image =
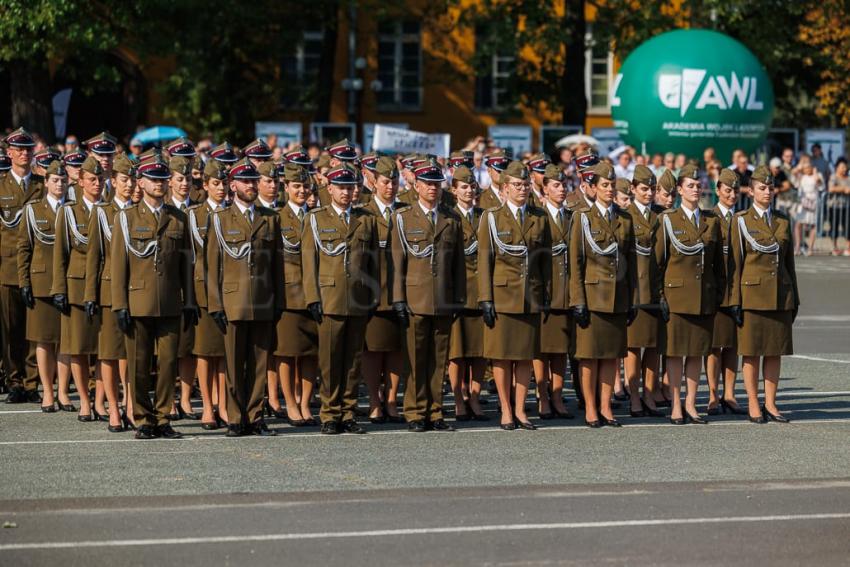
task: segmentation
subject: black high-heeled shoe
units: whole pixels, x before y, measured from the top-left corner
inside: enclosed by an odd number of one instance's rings
[[[93,412],[87,415],[77,415],[77,420],[81,422],[87,423],[97,421],[97,419],[93,416],[94,412],[92,411]]]
[[[712,407],[711,406],[707,407],[706,412],[707,416],[717,416],[724,412],[725,415],[725,410],[722,405],[722,404],[719,400],[716,405]]]
[[[41,405],[41,411],[44,413],[55,413],[59,411],[56,406],[55,402],[48,406]]]
[[[59,409],[64,412],[76,412],[77,410],[76,406],[72,403],[66,404],[62,404],[61,402],[57,402],[58,404]]]
[[[708,424],[708,422],[697,414],[698,415],[692,415],[686,410],[683,412],[686,423],[700,424],[701,425]]]
[[[125,429],[122,422],[122,424],[120,425],[114,426],[110,424],[107,428],[109,432],[114,433],[119,433],[125,431]]]
[[[180,404],[175,407],[177,407],[177,412],[180,419],[198,420],[201,418],[193,411],[187,412],[182,408]]]
[[[602,426],[602,422],[598,419],[593,421],[589,421],[585,420],[585,425],[590,428],[601,428]]]
[[[748,414],[748,418],[749,422],[756,424],[767,424],[767,420],[762,412],[761,414],[760,412],[759,416],[755,417],[749,416],[749,412]]]
[[[631,406],[629,412],[630,417],[635,418],[647,417],[646,416],[646,412],[641,403],[641,409],[636,411],[631,409]]]
[[[121,418],[122,424],[125,430],[136,430],[135,426],[130,420],[127,414],[126,409],[122,409],[120,414]]]
[[[600,420],[604,426],[619,428],[623,426],[618,420],[614,419],[609,419],[603,416],[600,416]]]
[[[556,407],[553,406],[552,409],[555,418],[567,420],[573,420],[575,417],[566,407],[564,412],[559,411]]]
[[[531,422],[519,420],[518,418],[515,418],[515,423],[518,428],[525,430],[532,431],[537,430],[537,427],[533,424]]]
[[[507,424],[500,423],[500,427],[502,430],[509,431],[513,431],[517,428],[514,422],[509,422],[511,423],[505,423]]]
[[[97,410],[93,409],[92,412],[94,417],[93,421],[103,421],[108,422],[109,418],[108,413],[100,414]]]
[[[644,415],[649,417],[660,418],[665,417],[664,413],[654,408],[649,407],[648,405],[641,400],[641,405],[644,412]]]
[[[774,414],[767,410],[765,405],[762,405],[761,408],[763,416],[767,416],[766,417],[768,421],[773,421],[779,423],[790,423],[789,419],[779,414]]]
[[[733,404],[722,398],[720,399],[720,405],[724,414],[728,412],[734,415],[749,415],[747,410],[743,409],[736,403]]]
[[[678,418],[676,418],[670,417],[669,420],[672,425],[685,425],[686,421],[684,417]]]
[[[374,424],[383,424],[387,421],[386,417],[383,413],[377,416],[371,416],[369,417],[369,421]],[[306,420],[302,419],[302,425],[306,424]]]

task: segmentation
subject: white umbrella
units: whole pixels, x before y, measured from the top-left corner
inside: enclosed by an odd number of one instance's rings
[[[599,141],[591,136],[583,134],[573,134],[559,139],[554,145],[559,148],[572,146],[584,143],[593,146],[598,147]]]
[[[610,152],[608,156],[611,160],[616,161],[620,154],[629,149],[629,146],[625,145],[621,145]]]

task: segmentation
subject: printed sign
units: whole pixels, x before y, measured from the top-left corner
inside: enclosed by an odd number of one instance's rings
[[[432,154],[442,157],[448,157],[450,152],[450,135],[441,133],[431,134],[406,129],[389,127],[379,124],[374,128],[373,148],[378,151],[406,154],[407,153],[421,153]]]

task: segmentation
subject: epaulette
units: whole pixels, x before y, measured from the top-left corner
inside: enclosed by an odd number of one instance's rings
[[[24,206],[29,205],[33,205],[38,203],[44,199],[45,199],[47,198],[45,197],[42,199],[37,199],[39,198],[33,199],[24,203]]]
[[[112,201],[100,201],[102,202],[95,203],[94,206],[97,207],[106,207],[112,205]]]
[[[306,214],[314,214],[323,211],[328,207],[326,206],[320,206],[308,210]]]
[[[188,207],[188,210],[194,210],[199,208],[200,207],[205,205],[205,203],[201,202],[202,203],[197,203],[193,204]]]
[[[736,218],[737,217],[740,216],[744,216],[747,214],[748,210],[743,210],[735,213]]]

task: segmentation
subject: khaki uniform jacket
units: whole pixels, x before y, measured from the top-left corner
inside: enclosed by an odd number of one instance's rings
[[[380,285],[380,299],[377,311],[391,311],[393,300],[392,284],[394,267],[392,250],[394,245],[390,237],[391,226],[394,222],[394,214],[405,206],[401,201],[395,201],[390,208],[391,212],[390,218],[388,222],[381,213],[375,198],[363,207],[374,215],[377,228],[378,244],[378,252],[377,256]]]
[[[574,213],[571,220],[571,228],[569,244],[570,277],[570,303],[571,307],[584,306],[591,311],[607,313],[626,313],[631,305],[637,277],[633,222],[630,215],[617,207],[613,206],[613,216],[610,223],[603,217],[598,207],[595,205],[587,211]],[[615,242],[618,250],[612,255],[596,254],[589,242],[590,238],[603,251]],[[588,229],[589,234],[585,233],[582,220],[585,215],[589,222]]]
[[[497,208],[485,212],[479,224],[478,234],[479,302],[494,301],[496,311],[509,314],[527,314],[540,312],[543,305],[550,303],[552,280],[551,244],[552,238],[546,218],[547,213],[541,209],[527,205],[521,228],[508,205],[504,204]],[[497,247],[497,241],[503,245],[523,247],[527,249],[527,255],[513,255]],[[496,234],[491,234],[489,219],[492,215]]]
[[[391,229],[393,273],[392,284],[392,300],[406,302],[413,313],[419,315],[450,315],[464,307],[466,290],[466,275],[461,218],[450,209],[442,205],[436,207],[436,222],[433,226],[418,203],[395,213]],[[415,255],[423,253],[431,246],[431,253],[419,258]]]
[[[472,223],[457,206],[452,210],[462,218],[461,224],[463,232],[463,241],[465,260],[466,284],[466,296],[465,309],[479,310],[478,299],[478,231],[484,210],[479,207],[472,207]]]
[[[302,253],[303,285],[306,304],[320,302],[325,314],[340,316],[364,316],[377,306],[380,294],[377,253],[378,247],[376,220],[373,214],[363,208],[351,208],[348,226],[341,220],[332,205],[311,210],[306,218],[302,239]]]
[[[306,310],[306,305],[303,288],[302,277],[302,263],[301,250],[303,229],[307,219],[307,212],[302,222],[290,206],[286,204],[278,209],[282,244],[281,248],[284,274],[285,304],[287,310]]]
[[[688,217],[681,207],[666,211],[659,216],[656,232],[655,254],[662,280],[661,293],[667,301],[671,312],[692,315],[710,315],[715,313],[721,301],[725,287],[725,275],[721,233],[719,220],[711,211],[701,210],[698,229]],[[674,235],[685,247],[702,242],[704,246],[704,252],[691,255],[685,254],[676,249],[665,229],[664,217],[669,217]]]
[[[720,307],[726,307],[730,306],[731,290],[733,281],[734,259],[730,245],[731,241],[731,227],[734,220],[734,212],[729,222],[724,218],[719,207],[715,206],[713,212],[716,216],[720,224],[723,247],[725,284]]]
[[[54,246],[51,240],[55,234],[56,215],[46,198],[27,203],[19,228],[17,255],[18,283],[19,287],[31,287],[34,297],[49,298],[53,277],[53,250]],[[32,228],[26,209],[31,207],[36,226]],[[43,243],[35,234],[35,227],[43,234],[45,240],[51,243]]]
[[[793,310],[798,308],[800,303],[793,251],[793,244],[788,217],[779,212],[771,211],[771,226],[758,216],[752,206],[749,210],[740,212],[733,217],[730,246],[734,258],[733,265],[730,304],[748,310]],[[776,243],[780,249],[774,253],[761,253],[755,250],[739,228],[739,217],[743,220],[749,234],[759,245],[768,246]]]
[[[212,214],[213,201],[206,201],[192,206],[187,214],[189,225],[193,255],[195,259],[193,270],[194,294],[196,303],[199,307],[207,308],[207,273],[206,246],[209,238],[210,218]],[[222,203],[221,208],[226,204]]]
[[[209,313],[224,311],[229,321],[275,321],[278,312],[285,308],[284,279],[281,250],[282,246],[278,212],[259,206],[254,206],[253,221],[251,225],[235,203],[228,208],[214,212],[209,223],[206,251],[207,271],[207,299]],[[247,250],[251,251],[240,259],[233,258],[227,251]],[[220,232],[215,226],[219,222]]]
[[[497,208],[502,206],[502,202],[494,191],[493,191],[492,186],[481,191],[478,201],[478,206],[485,210]]]
[[[99,203],[93,211],[93,217],[90,227],[90,233],[89,244],[86,259],[86,283],[84,301],[93,301],[102,306],[111,307],[111,243],[114,232],[116,215],[120,209],[113,200],[108,203]],[[98,211],[103,210],[103,218]]]
[[[195,306],[194,289],[192,283],[192,265],[193,261],[187,216],[171,205],[165,204],[161,207],[159,222],[145,201],[122,210],[116,216],[111,252],[112,310],[128,309],[132,317],[180,317],[183,306]],[[134,250],[142,252],[148,247],[152,247],[156,243],[155,252],[141,258],[127,249],[131,245]],[[122,217],[126,218],[127,235],[122,228]]]
[[[43,177],[31,173],[28,183],[26,193],[20,188],[10,170],[0,181],[0,285],[19,286],[19,277],[17,266],[18,227],[23,215],[23,207],[27,202],[42,199],[45,191]]]
[[[646,207],[649,212],[649,219],[644,216],[633,202],[625,211],[631,215],[634,227],[637,268],[637,282],[633,298],[633,305],[649,305],[658,303],[660,296],[660,275],[655,255],[656,226],[658,222],[658,213],[651,204]]]
[[[569,260],[568,256],[571,213],[565,209],[563,216],[563,226],[559,227],[549,208],[544,206],[547,220],[552,237],[552,288],[550,306],[552,310],[569,310]]]
[[[574,213],[579,212],[586,212],[590,209],[584,196],[584,194],[579,188],[567,194],[567,195],[564,205],[567,209]]]
[[[96,210],[96,205],[89,211],[82,196],[79,201],[65,204],[57,210],[56,225],[56,236],[53,251],[53,281],[50,295],[62,294],[67,296],[68,303],[72,305],[83,306],[85,300],[86,278],[86,259],[88,248],[89,238],[93,225],[97,223]],[[79,237],[73,233],[72,227],[76,227]]]

